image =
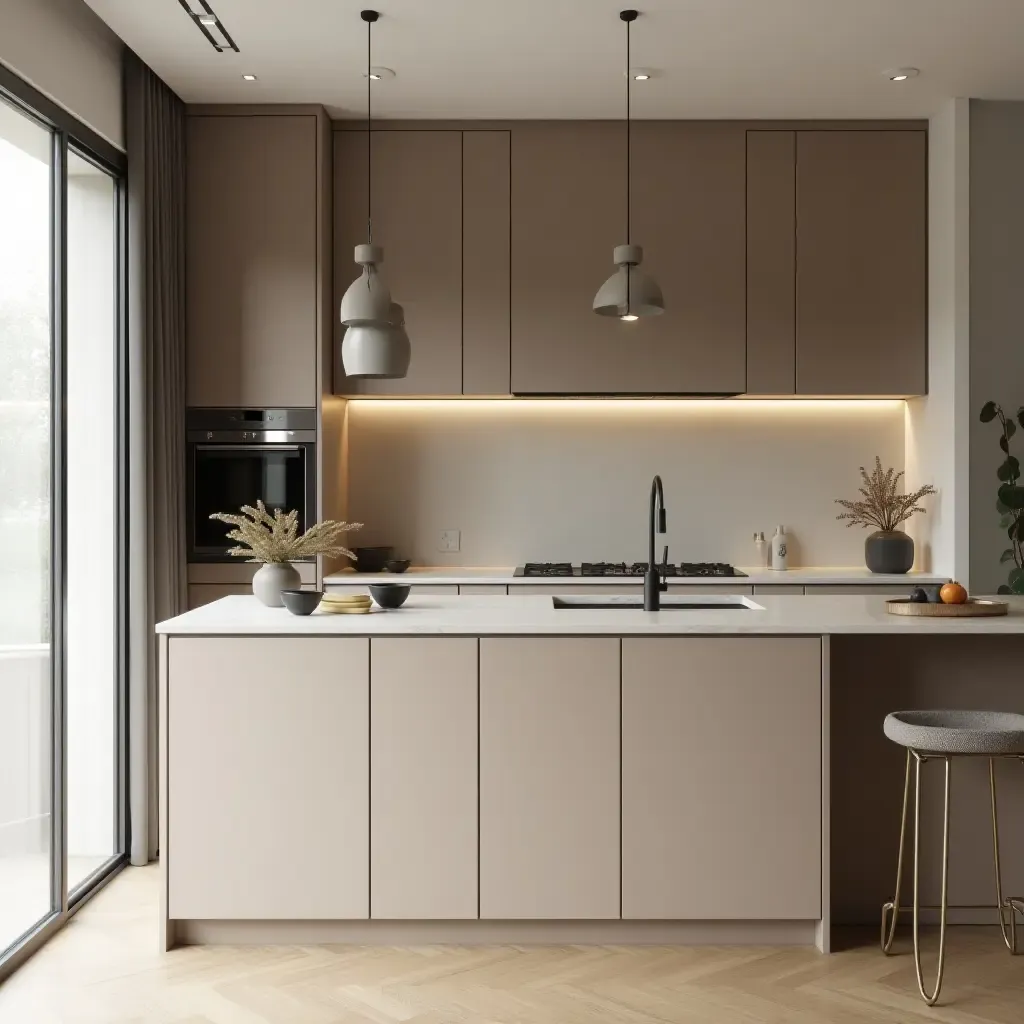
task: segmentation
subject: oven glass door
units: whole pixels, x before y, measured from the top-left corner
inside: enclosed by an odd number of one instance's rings
[[[192,511],[192,555],[207,558],[221,556],[235,544],[225,536],[232,526],[209,518],[213,512],[238,513],[243,505],[254,506],[260,498],[271,513],[277,508],[285,511],[298,510],[300,534],[307,526],[307,463],[311,450],[301,445],[237,445],[195,444],[193,450]]]

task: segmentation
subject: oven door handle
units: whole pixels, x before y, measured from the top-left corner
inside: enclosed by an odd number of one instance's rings
[[[196,443],[194,446],[196,451],[225,451],[239,453],[250,451],[285,452],[300,452],[303,446],[299,445],[271,444],[249,444],[245,443],[231,444],[206,444]]]

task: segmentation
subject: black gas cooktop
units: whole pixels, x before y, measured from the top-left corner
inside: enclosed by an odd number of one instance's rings
[[[597,562],[578,565],[560,562],[526,563],[516,569],[513,576],[537,578],[558,577],[641,577],[648,571],[648,562],[623,563]],[[657,566],[667,577],[688,578],[719,578],[743,577],[747,575],[726,563],[684,563]]]

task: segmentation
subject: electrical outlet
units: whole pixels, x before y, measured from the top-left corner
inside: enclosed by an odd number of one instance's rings
[[[454,553],[460,551],[460,531],[456,529],[450,529],[441,531],[438,545],[438,550],[442,552]]]

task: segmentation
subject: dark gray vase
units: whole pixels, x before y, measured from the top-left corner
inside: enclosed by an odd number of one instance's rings
[[[867,537],[865,543],[865,559],[867,567],[872,573],[887,574],[905,574],[912,568],[914,560],[914,543],[911,537],[900,531],[876,531]]]

